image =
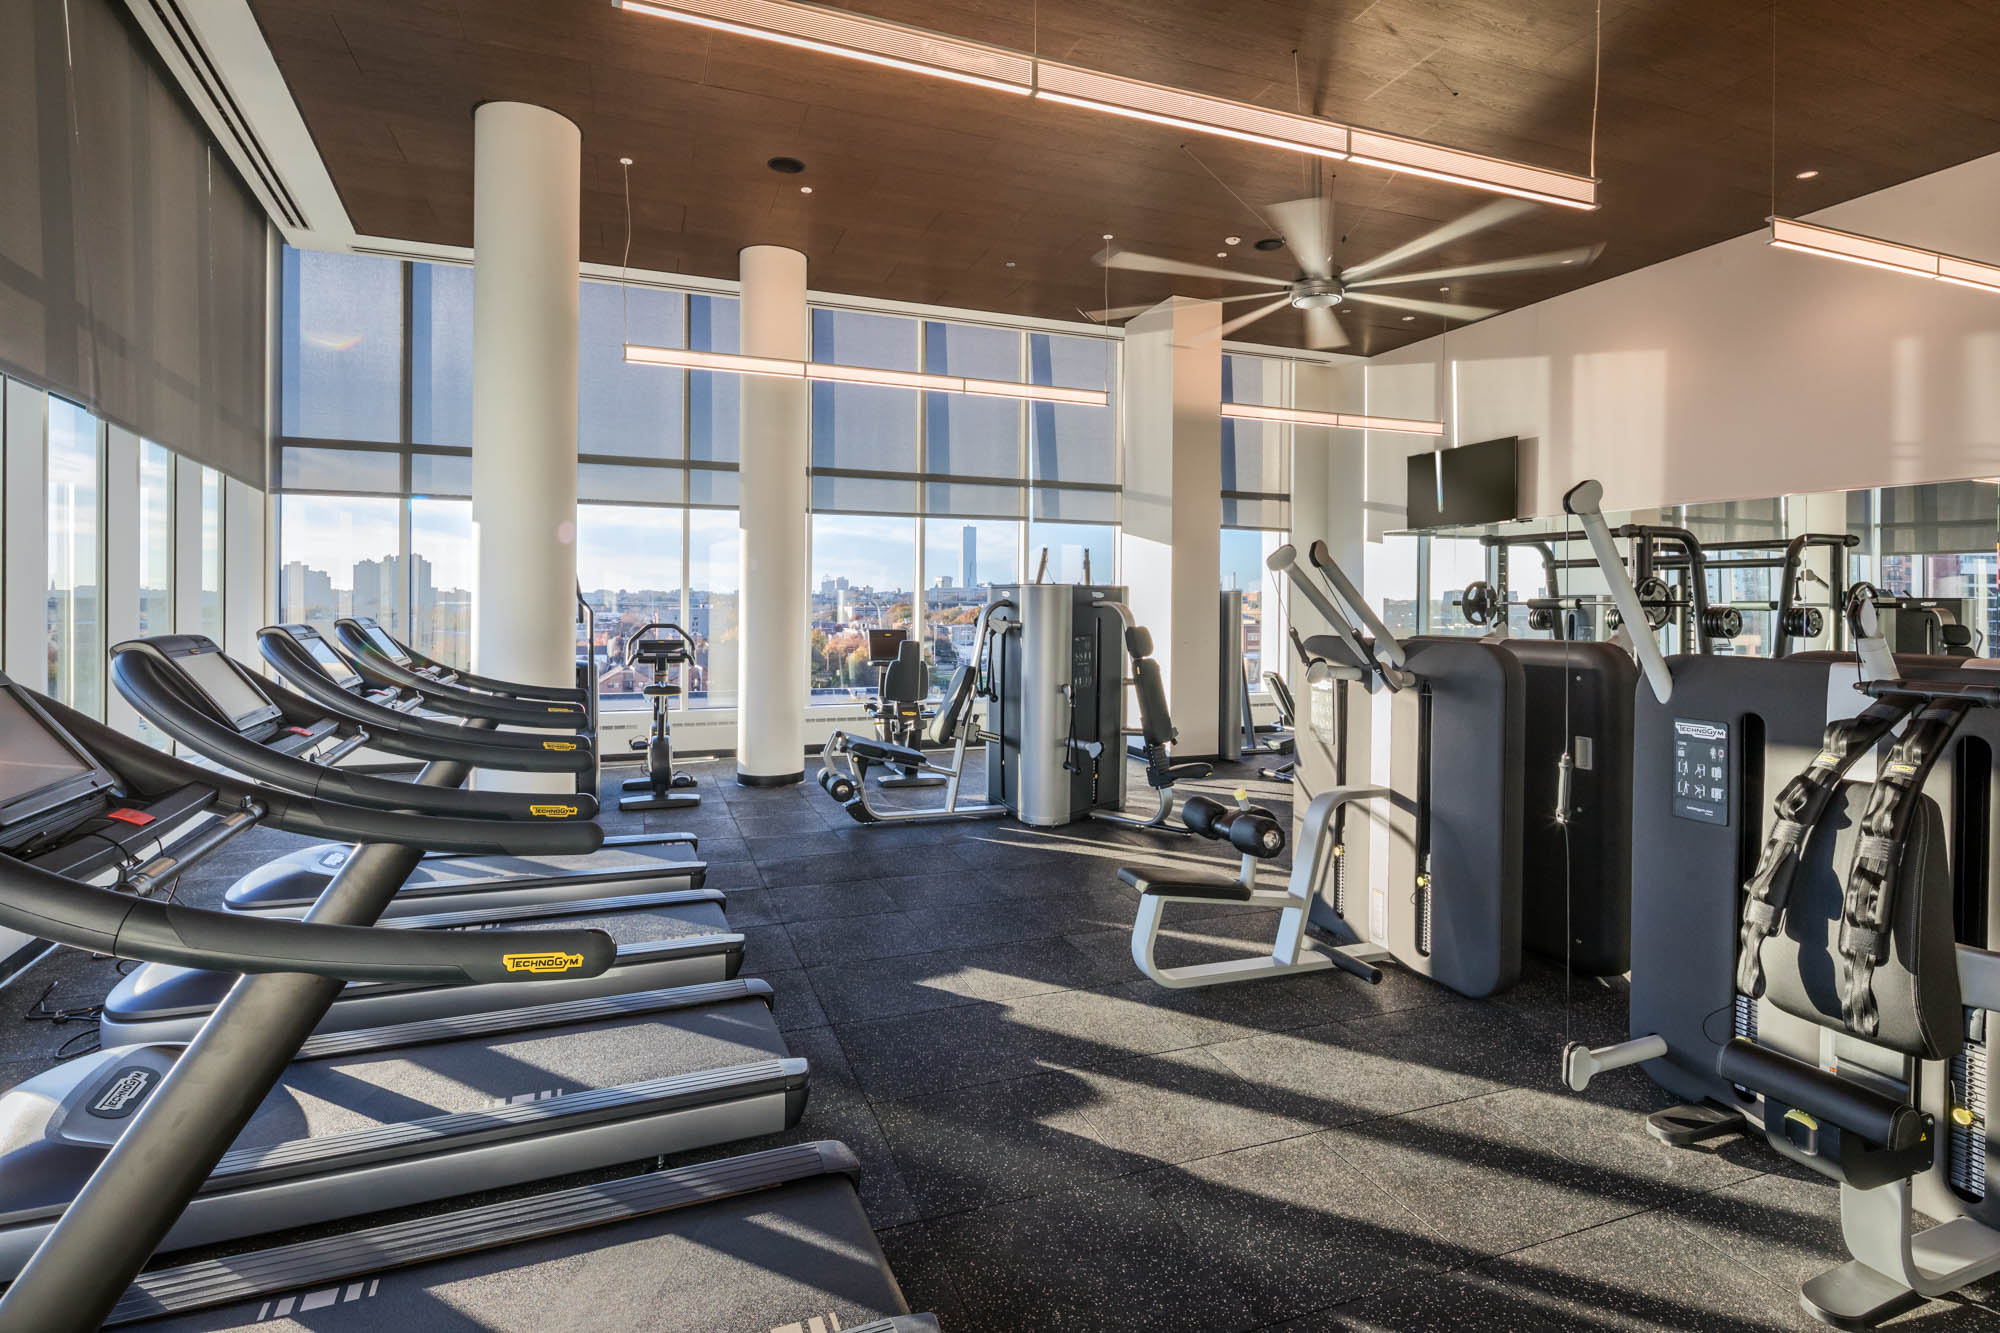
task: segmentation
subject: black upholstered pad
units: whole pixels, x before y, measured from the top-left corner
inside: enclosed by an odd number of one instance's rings
[[[1947,1059],[1961,1048],[1963,1037],[1951,882],[1943,817],[1935,800],[1925,795],[1913,815],[1898,877],[1889,958],[1873,971],[1872,986],[1879,1013],[1879,1031],[1867,1039],[1903,1053],[1931,1060]],[[1844,1030],[1839,982],[1842,961],[1836,947],[1844,890],[1872,785],[1848,782],[1807,844],[1782,933],[1769,937],[1760,950],[1767,978],[1766,1000],[1786,1012],[1836,1030]]]
[[[1249,901],[1252,891],[1238,881],[1217,876],[1193,875],[1174,875],[1122,867],[1118,873],[1120,881],[1147,895],[1198,898],[1220,901]]]
[[[920,750],[877,740],[855,737],[849,737],[848,748],[854,755],[872,762],[914,766],[925,764],[926,758]]]

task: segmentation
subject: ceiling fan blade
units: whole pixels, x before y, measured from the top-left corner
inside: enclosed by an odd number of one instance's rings
[[[1405,274],[1383,275],[1350,283],[1343,281],[1343,289],[1357,291],[1410,282],[1444,281],[1521,272],[1550,270],[1564,266],[1584,267],[1595,261],[1604,248],[1603,242],[1590,246]]]
[[[1289,304],[1289,297],[1281,297],[1221,324],[1214,333],[1217,338],[1225,337],[1236,330],[1276,312]]]
[[[1241,273],[1213,266],[1192,263],[1134,252],[1121,251],[1099,259],[1104,266],[1124,270],[1203,278],[1276,287],[1290,287],[1289,280],[1254,274]]]
[[[1130,318],[1152,308],[1161,302],[1156,301],[1151,303],[1129,305],[1101,310],[1083,312],[1087,318],[1099,322],[1108,322]],[[1232,294],[1216,298],[1197,298],[1223,303],[1265,299],[1268,295],[1264,290]]]
[[[1331,308],[1309,308],[1304,311],[1308,347],[1317,350],[1331,350],[1347,345],[1349,340]]]
[[[1265,211],[1279,232],[1303,273],[1310,277],[1323,278],[1331,276],[1331,265],[1326,238],[1326,204],[1322,197],[1314,197],[1286,201],[1269,206]]]
[[[1431,301],[1384,295],[1373,292],[1346,292],[1343,299],[1348,302],[1369,304],[1402,311],[1464,321],[1478,320],[1497,313],[1497,309],[1460,304]]]
[[[1520,199],[1498,199],[1370,260],[1346,267],[1342,272],[1343,281],[1364,279],[1381,273],[1449,243],[1501,224],[1533,210],[1536,205]]]

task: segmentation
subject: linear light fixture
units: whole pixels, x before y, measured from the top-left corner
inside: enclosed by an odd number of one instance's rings
[[[1034,60],[1029,55],[826,8],[771,0],[613,0],[614,5],[634,12],[1009,93],[1028,96],[1033,90]]]
[[[1924,249],[1780,217],[1772,217],[1770,246],[2000,294],[2000,267]]]
[[[794,0],[612,0],[613,5],[639,13],[739,35],[1060,104],[1335,160],[1345,160],[1571,208],[1596,208],[1596,179],[1345,125],[1337,122],[1043,60],[1025,52],[978,43]]]
[[[1396,432],[1439,437],[1445,433],[1444,422],[1235,403],[1222,405],[1221,414],[1226,419],[1267,421],[1319,427]]]
[[[1355,127],[1350,133],[1350,161],[1580,210],[1596,209],[1596,183],[1594,179]]]
[[[690,369],[827,382],[858,384],[1079,405],[1106,406],[1110,401],[1108,391],[1061,387],[912,372],[636,344],[625,345],[626,362]]]
[[[1345,126],[1320,118],[1288,113],[1047,61],[1037,61],[1035,95],[1039,99],[1338,160],[1347,159],[1349,132]]]

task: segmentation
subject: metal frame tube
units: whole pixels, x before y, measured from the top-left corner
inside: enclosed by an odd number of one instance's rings
[[[83,1333],[97,1329],[162,1241],[344,987],[340,979],[291,973],[248,976],[236,984],[150,1097],[0,1299],[0,1333]],[[324,924],[369,925],[375,921],[423,856],[419,848],[368,843],[353,855],[303,919]],[[418,785],[457,788],[470,772],[465,765],[440,763],[427,768]]]
[[[1601,511],[1602,484],[1591,479],[1579,484],[1563,497],[1564,510],[1578,519],[1608,586],[1613,601],[1627,625],[1633,627],[1632,641],[1636,658],[1657,700],[1663,704],[1671,698],[1673,684],[1670,670],[1651,631],[1645,611]]]

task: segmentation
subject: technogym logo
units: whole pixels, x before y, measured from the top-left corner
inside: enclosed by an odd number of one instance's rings
[[[559,952],[513,953],[502,955],[503,966],[510,972],[522,972],[534,974],[561,973],[581,967],[584,962],[583,955],[577,953]]]
[[[1704,741],[1714,741],[1726,739],[1728,733],[1726,728],[1715,724],[1676,719],[1674,724],[1676,735],[1685,738]]]
[[[157,1082],[157,1073],[150,1068],[134,1065],[118,1069],[92,1098],[87,1108],[91,1114],[101,1118],[122,1119],[130,1115],[144,1099]]]

